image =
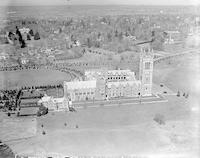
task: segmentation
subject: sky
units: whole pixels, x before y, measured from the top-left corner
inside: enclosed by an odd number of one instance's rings
[[[0,5],[191,5],[200,4],[200,0],[0,0]]]

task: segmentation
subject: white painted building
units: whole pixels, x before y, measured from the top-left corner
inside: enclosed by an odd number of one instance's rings
[[[38,105],[42,105],[49,109],[50,110],[56,111],[59,110],[65,110],[69,111],[69,106],[68,99],[64,97],[60,98],[54,98],[50,96],[44,95],[44,97],[43,97],[38,101]]]

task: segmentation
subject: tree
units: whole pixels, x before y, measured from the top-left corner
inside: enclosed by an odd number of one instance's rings
[[[32,29],[29,31],[29,34],[32,36],[34,36],[34,33]]]
[[[118,37],[118,31],[116,29],[115,33],[115,37]]]
[[[62,30],[63,29],[59,28],[59,34],[62,33]]]
[[[118,46],[117,51],[118,53],[122,53],[123,52],[123,48],[120,46]]]
[[[118,36],[119,41],[122,41],[123,39],[123,33],[121,31]]]
[[[47,133],[44,131],[41,133],[44,135]]]
[[[165,124],[165,120],[164,116],[160,114],[156,114],[154,118],[154,121],[161,125],[164,125]]]
[[[72,40],[70,41],[74,41],[75,40],[74,35],[71,35],[70,39]]]
[[[97,41],[96,40],[95,47],[99,48],[100,47],[100,43],[101,42]]]
[[[101,35],[100,31],[97,36],[98,36],[98,39],[100,39]]]
[[[30,34],[27,34],[27,40],[31,40]]]
[[[90,48],[92,46],[92,42],[90,38],[87,38],[87,46]]]
[[[22,41],[22,37],[21,33],[16,25],[16,34],[18,35],[19,41],[20,43]]]
[[[129,34],[126,30],[125,36],[128,37],[129,35]]]
[[[112,37],[111,33],[107,33],[107,38],[110,43],[112,41]]]
[[[178,97],[180,97],[180,91],[178,91],[177,94]]]
[[[21,48],[25,48],[26,46],[26,44],[24,40],[22,38],[21,44]]]
[[[39,40],[40,38],[40,36],[38,32],[36,32],[36,34],[34,36],[34,40]]]

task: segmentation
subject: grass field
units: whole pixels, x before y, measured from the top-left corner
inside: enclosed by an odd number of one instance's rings
[[[181,57],[174,59],[166,60],[166,61],[156,65],[154,71],[154,82],[158,84],[163,83],[175,92],[180,91],[192,94],[196,96],[200,93],[200,54],[196,54],[198,55],[189,55]]]
[[[36,137],[34,138],[22,141],[15,144],[10,144],[11,148],[20,153],[32,153],[40,151],[48,153],[61,153],[67,156],[105,155],[109,156],[118,155],[152,155],[168,154],[168,156],[176,154],[180,156],[192,155],[193,158],[198,150],[198,129],[195,122],[191,123],[191,119],[193,115],[188,105],[188,100],[174,96],[166,98],[170,101],[167,103],[161,103],[113,107],[107,107],[93,108],[78,110],[77,113],[68,113],[62,112],[53,114],[53,113],[38,119],[38,132]],[[157,113],[164,115],[166,121],[166,125],[159,125],[152,120]],[[46,135],[42,135],[42,131],[46,131]],[[45,125],[42,129],[41,125]],[[75,128],[77,124],[79,128]]]
[[[65,81],[69,81],[71,78],[70,74],[65,73],[54,70],[44,69],[40,69],[36,70],[26,70],[12,71],[8,71],[6,72],[0,71],[0,89],[6,88],[7,86],[8,90],[10,88],[14,88],[24,86],[34,86],[47,85],[62,84],[64,80]]]

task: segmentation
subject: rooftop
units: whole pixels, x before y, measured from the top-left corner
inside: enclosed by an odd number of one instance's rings
[[[68,82],[64,82],[64,86],[67,86],[67,89],[73,90],[76,89],[83,89],[96,88],[96,80],[92,80],[88,81],[76,81]]]

